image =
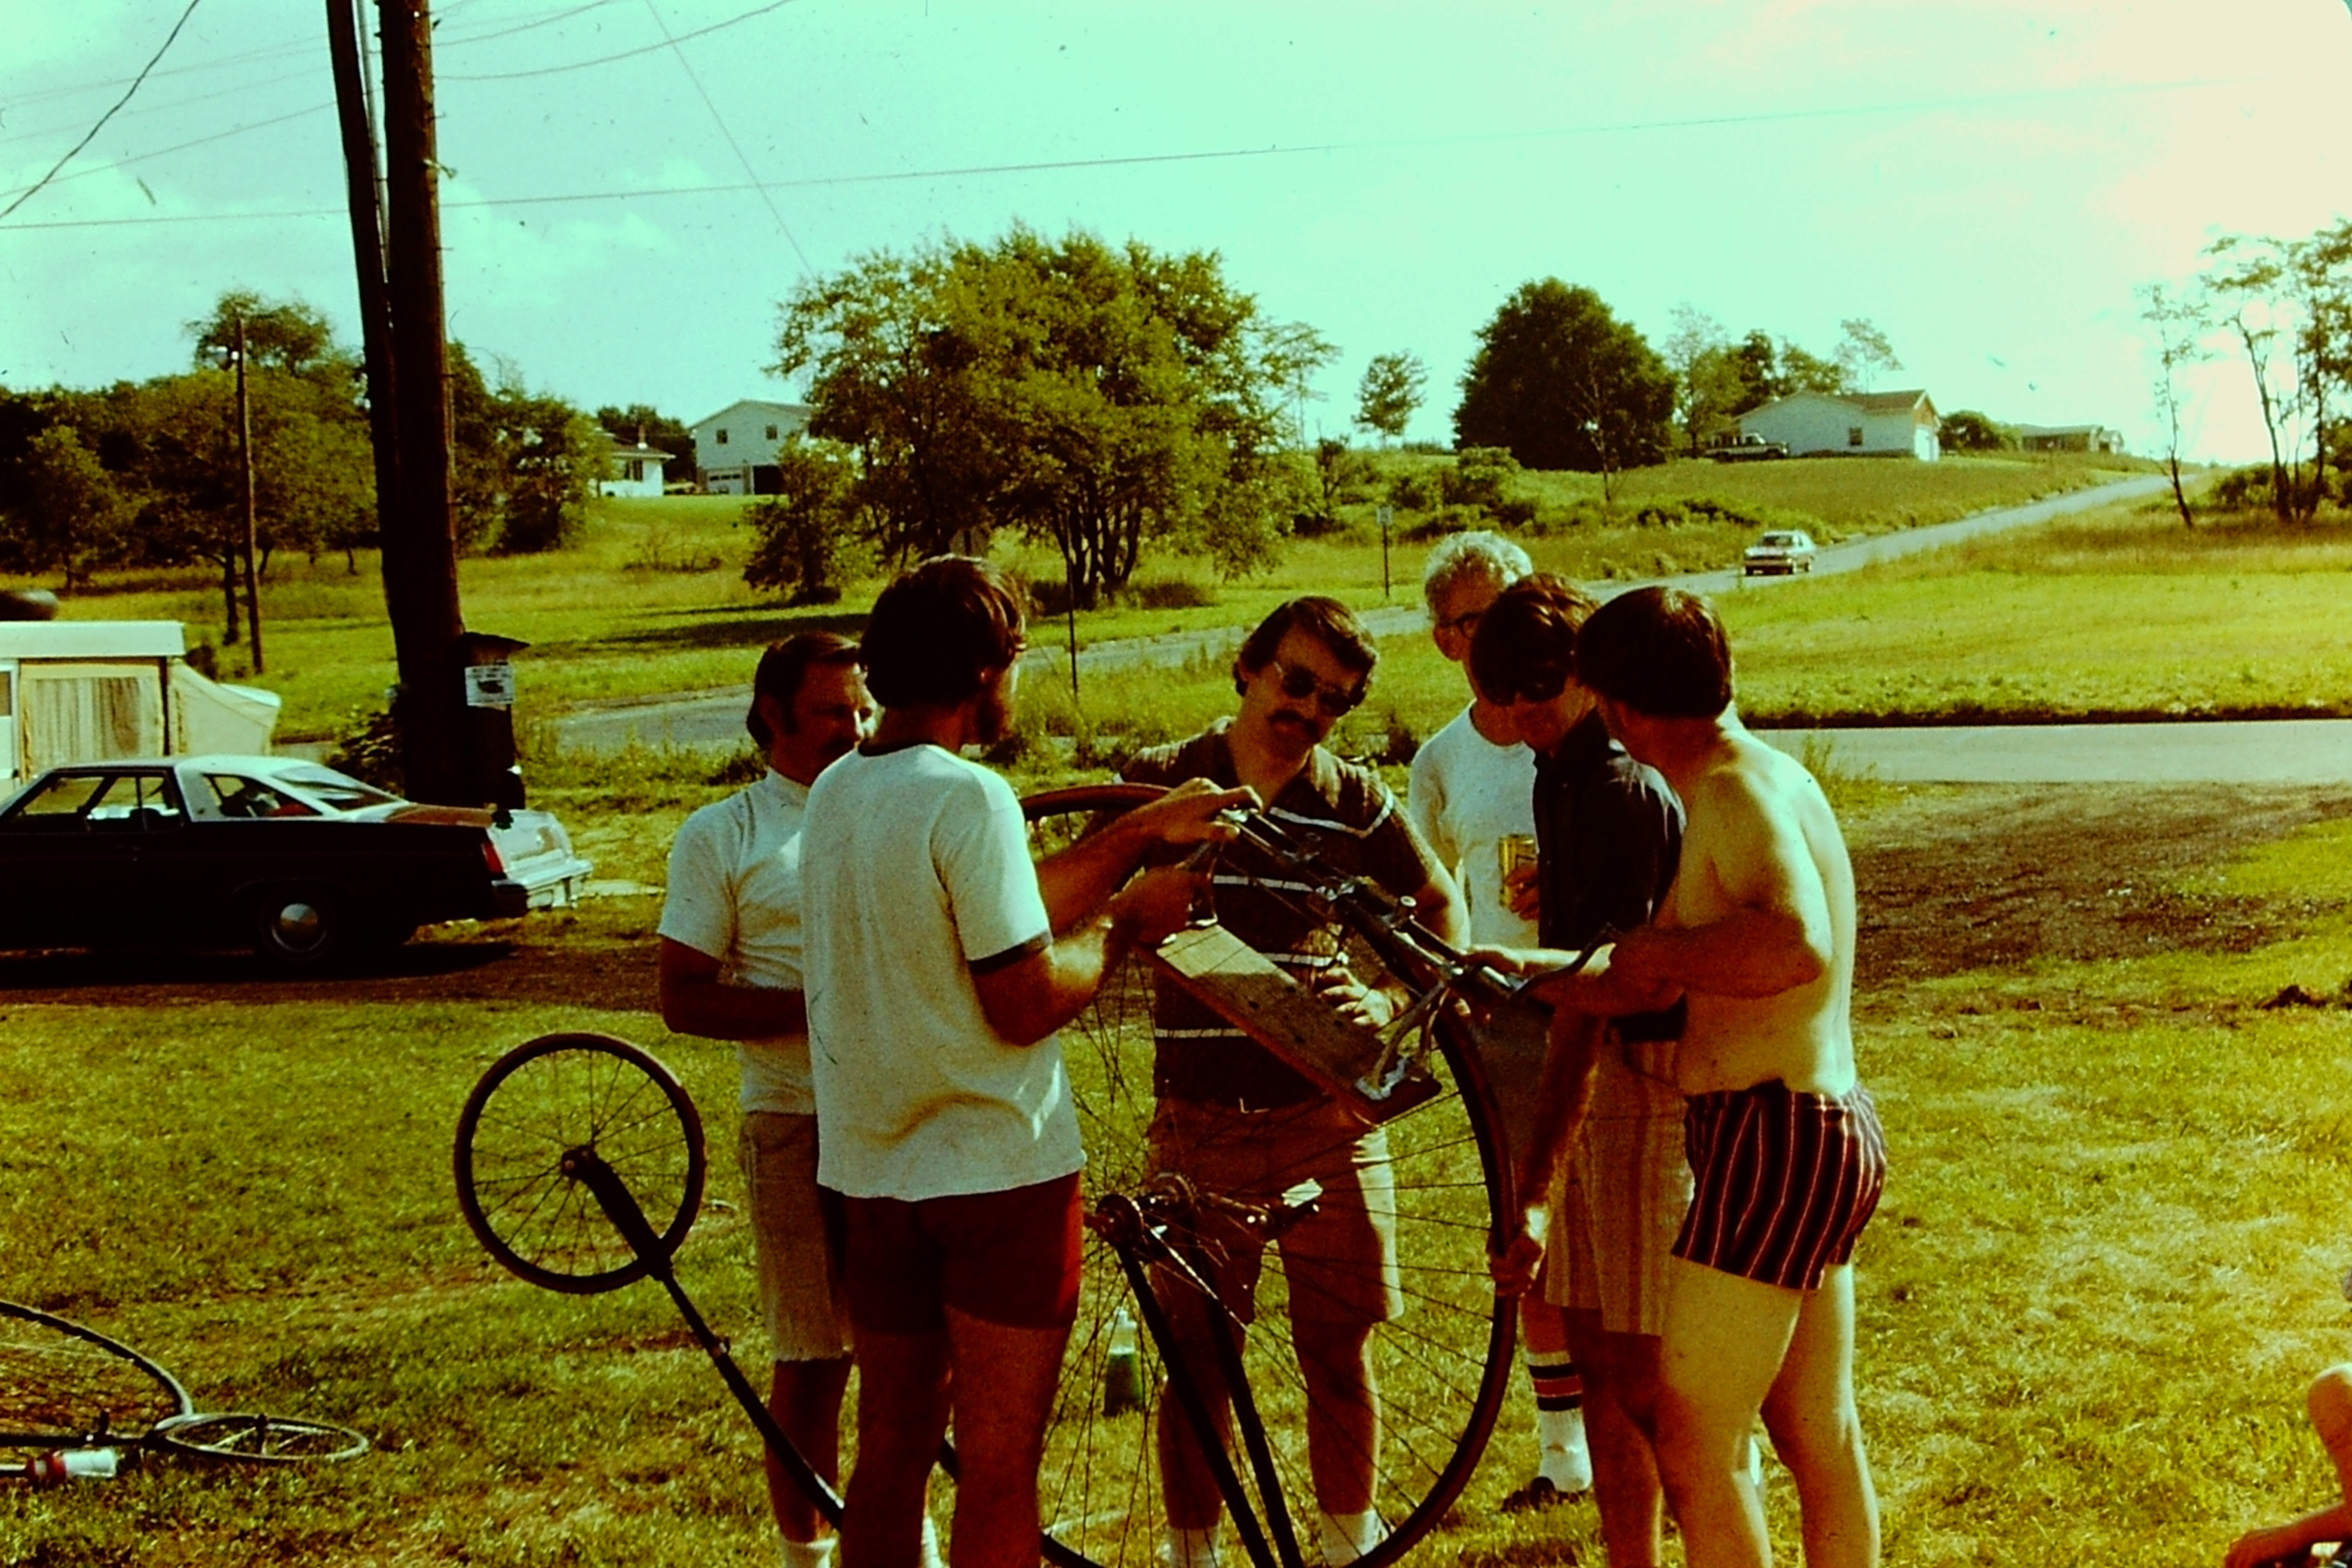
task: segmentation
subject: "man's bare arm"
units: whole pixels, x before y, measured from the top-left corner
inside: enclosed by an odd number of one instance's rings
[[[1706,822],[1707,851],[1696,871],[1708,878],[1727,910],[1715,919],[1671,928],[1646,927],[1619,942],[1613,963],[1626,980],[1733,997],[1762,998],[1808,984],[1828,972],[1835,959],[1834,929],[1826,889],[1790,805],[1765,799],[1758,782],[1743,770],[1711,774],[1702,798],[1693,803],[1693,819]]]
[[[971,975],[981,1006],[992,1028],[1009,1044],[1024,1047],[1038,1044],[1077,1016],[1094,998],[1106,977],[1137,944],[1155,944],[1182,924],[1189,912],[1196,885],[1193,878],[1180,868],[1166,868],[1146,874],[1111,900],[1107,909],[1041,949],[1011,964]]]
[[[1533,1285],[1544,1253],[1546,1205],[1559,1170],[1590,1106],[1593,1074],[1604,1037],[1601,1020],[1586,1015],[1557,1010],[1553,1016],[1538,1089],[1530,1147],[1522,1153],[1516,1177],[1514,1226],[1489,1261],[1499,1295],[1520,1295]]]
[[[1205,779],[1193,779],[1175,787],[1159,799],[1112,817],[1038,865],[1037,877],[1052,928],[1057,935],[1075,931],[1106,905],[1135,872],[1151,848],[1159,845],[1230,841],[1235,831],[1216,819],[1225,810],[1256,804],[1255,793],[1247,789],[1222,790]]]
[[[734,986],[721,984],[721,961],[667,937],[660,940],[658,964],[658,994],[663,1024],[674,1033],[723,1040],[758,1039],[805,1032],[807,1022],[803,992],[793,989]]]

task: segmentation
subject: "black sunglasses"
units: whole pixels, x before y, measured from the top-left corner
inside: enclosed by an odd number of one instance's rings
[[[1556,668],[1539,669],[1513,681],[1501,698],[1504,702],[1549,702],[1559,698],[1569,679],[1569,670]]]
[[[1310,670],[1274,658],[1268,662],[1277,676],[1280,689],[1286,697],[1295,700],[1312,699],[1324,715],[1336,720],[1359,707],[1365,694],[1361,683],[1352,689],[1324,682]]]

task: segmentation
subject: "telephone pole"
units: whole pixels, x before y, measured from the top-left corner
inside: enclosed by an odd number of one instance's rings
[[[247,368],[247,350],[244,319],[241,313],[235,317],[236,388],[242,479],[244,526],[243,551],[249,649],[252,673],[259,675],[265,670],[257,578],[257,533],[256,479],[252,455]]]
[[[370,249],[363,229],[373,227],[373,159],[353,169],[352,114],[365,115],[359,69],[352,0],[327,0],[331,43],[334,44],[364,326],[382,324],[382,356],[369,344],[371,406],[388,403],[396,484],[389,502],[382,494],[383,458],[378,468],[383,584],[401,679],[394,707],[409,795],[436,804],[474,804],[478,792],[470,776],[460,640],[464,631],[456,570],[437,184],[439,174],[434,115],[428,0],[381,0],[388,241],[381,254]],[[380,266],[383,314],[369,310],[369,275]],[[387,445],[377,424],[379,453]]]

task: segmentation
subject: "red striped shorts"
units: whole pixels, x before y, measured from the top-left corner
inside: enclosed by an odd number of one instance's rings
[[[1859,1083],[1840,1098],[1790,1090],[1777,1079],[1743,1089],[1692,1095],[1685,1109],[1685,1147],[1695,1182],[1694,1196],[1672,1250],[1678,1258],[1790,1289],[1817,1289],[1827,1268],[1849,1263],[1856,1239],[1875,1209],[1885,1182],[1886,1160],[1881,1129],[1871,1097]]]

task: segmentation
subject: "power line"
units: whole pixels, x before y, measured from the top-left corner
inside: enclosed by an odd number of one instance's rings
[[[681,35],[664,43],[646,46],[599,58],[528,70],[499,73],[464,75],[436,74],[440,82],[473,82],[513,80],[548,76],[593,68],[647,54],[731,27],[782,8],[794,0],[772,0],[769,3],[723,21]]]
[[[176,38],[201,0],[189,0],[188,5],[163,43],[121,96],[91,127],[89,131],[33,185],[26,189],[4,209],[0,209],[0,221],[4,221],[53,179],[72,158],[89,143],[115,113],[126,104]]]
[[[446,201],[444,210],[632,201],[661,197],[724,195],[1068,171],[1570,139],[1602,135],[1948,111],[2076,97],[2147,95],[2244,84],[2259,78],[2228,78],[2055,88],[1975,97],[1873,105],[1837,106],[1527,130],[1120,155],[771,180]],[[11,232],[188,222],[301,218],[337,215],[339,209],[299,209],[271,212],[79,220],[8,226]],[[269,120],[202,140],[212,141],[280,121]],[[293,120],[316,109],[279,118]]]
[[[118,116],[124,121],[167,112],[228,96],[259,92],[263,89],[293,81],[316,82],[318,72],[307,69],[159,102],[144,103]],[[78,116],[74,121],[0,136],[0,145],[51,137],[79,122]]]
[[[654,0],[645,0],[647,10],[661,30],[677,61],[708,110],[747,177],[758,187],[761,199],[799,259],[804,276],[813,278],[815,272],[800,243],[786,223],[770,191],[760,183],[758,174],[695,71],[679,41],[670,37],[669,28]]]
[[[56,184],[67,184],[163,156],[307,117],[334,108],[332,102],[314,105],[283,114],[110,162],[57,179]],[[0,214],[3,220],[40,185],[26,188],[16,202]],[[11,225],[10,229],[25,229],[49,226]]]

